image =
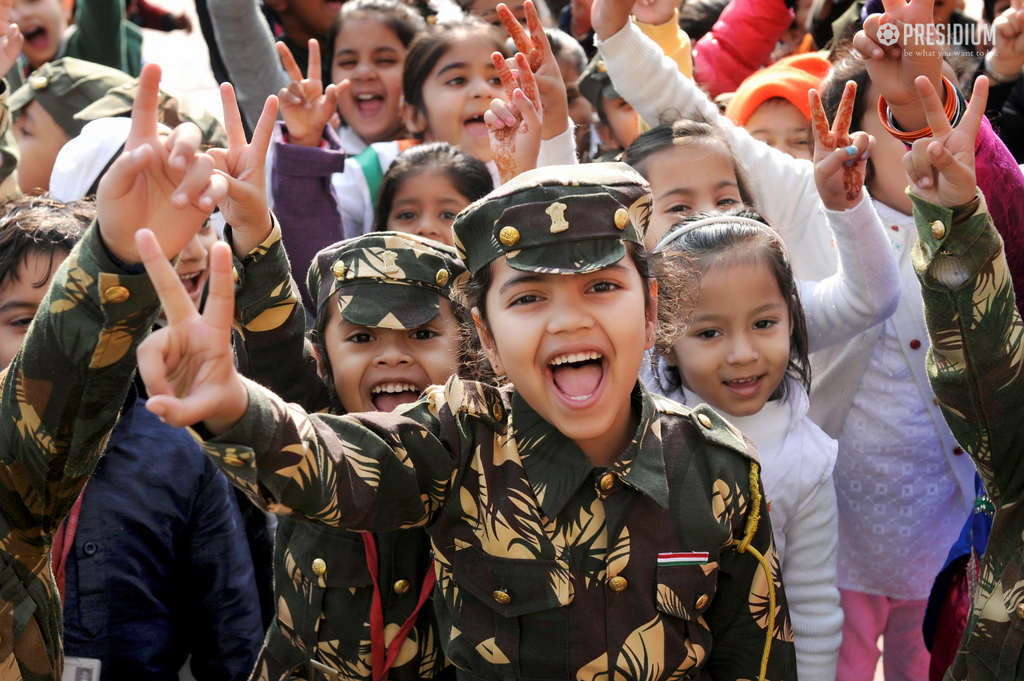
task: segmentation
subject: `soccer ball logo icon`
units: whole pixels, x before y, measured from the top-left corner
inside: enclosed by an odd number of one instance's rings
[[[893,23],[886,23],[879,26],[877,37],[880,43],[886,46],[894,45],[899,39],[899,30]]]

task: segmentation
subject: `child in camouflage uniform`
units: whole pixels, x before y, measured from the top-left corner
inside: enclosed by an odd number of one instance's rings
[[[913,250],[914,266],[921,283],[931,347],[928,353],[928,375],[948,425],[974,461],[996,510],[969,618],[956,656],[945,679],[998,680],[1024,678],[1024,635],[1024,571],[1021,566],[1022,528],[1020,501],[1024,487],[1024,467],[1020,466],[1022,427],[1022,371],[1024,328],[1019,314],[1002,244],[975,178],[975,140],[982,123],[988,90],[986,77],[978,78],[968,111],[955,129],[951,127],[933,87],[922,75],[916,83],[923,102],[931,137],[913,145],[905,160],[919,239]]]
[[[275,224],[270,235],[235,267],[240,279],[237,291],[244,373],[312,412],[324,410],[334,414],[369,411],[391,412],[398,405],[415,401],[427,386],[445,382],[459,367],[458,319],[449,298],[452,284],[465,270],[453,249],[413,235],[381,232],[342,241],[316,254],[307,282],[318,312],[311,344],[303,338],[305,316],[280,238],[280,228]],[[386,673],[394,681],[433,678],[446,668],[430,598],[434,580],[429,538],[422,529],[359,533],[300,521],[282,514],[278,521],[274,562],[277,613],[256,666],[254,679],[332,678],[372,681]],[[214,459],[233,483],[252,494],[257,493],[239,459]]]
[[[435,604],[443,649],[464,679],[591,679],[796,678],[792,637],[754,451],[739,434],[708,407],[692,410],[651,395],[637,379],[645,350],[652,347],[657,330],[656,285],[649,278],[641,237],[649,213],[650,193],[642,178],[624,165],[585,166],[525,172],[462,213],[452,229],[471,276],[464,293],[491,366],[510,380],[502,389],[454,378],[394,413],[310,414],[234,372],[226,327],[230,314],[168,325],[141,350],[152,410],[173,424],[203,419],[208,455],[231,466],[254,498],[270,510],[362,532],[424,526],[435,550]],[[183,290],[163,257],[144,258],[169,307],[182,305]],[[219,283],[231,276],[224,267],[212,272]]]
[[[141,266],[133,235],[142,225],[152,230],[162,257],[176,255],[191,240],[227,187],[212,176],[210,157],[198,153],[200,131],[190,127],[177,130],[164,142],[157,137],[156,102],[160,71],[154,64],[143,69],[132,129],[124,154],[110,169],[96,199],[98,219],[60,267],[16,357],[1,375],[3,396],[0,460],[0,529],[0,678],[21,678],[31,681],[59,679],[63,668],[61,606],[49,562],[53,536],[97,463],[127,393],[136,367],[135,347],[149,332],[160,309],[154,288]]]

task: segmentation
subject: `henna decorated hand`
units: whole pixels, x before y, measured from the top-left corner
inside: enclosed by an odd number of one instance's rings
[[[915,83],[934,138],[918,139],[903,158],[903,163],[912,192],[925,200],[950,208],[971,202],[976,195],[975,144],[983,119],[988,95],[988,79],[982,75],[976,80],[971,101],[957,128],[951,127],[937,94],[927,78],[921,77]]]
[[[846,85],[834,122],[830,129],[818,92],[812,89],[809,93],[815,144],[814,148],[815,182],[823,203],[828,209],[838,211],[851,209],[861,201],[867,162],[876,140],[865,132],[849,133],[857,85],[851,80]]]
[[[269,96],[253,133],[252,143],[247,143],[234,91],[230,83],[223,83],[220,87],[224,114],[224,124],[228,139],[228,149],[212,149],[208,152],[213,160],[216,171],[226,179],[228,186],[227,194],[220,204],[221,211],[227,223],[232,226],[233,245],[236,255],[241,259],[248,255],[251,250],[269,236],[272,228],[267,194],[265,164],[268,149],[278,108],[277,97]]]
[[[280,101],[280,111],[288,130],[289,142],[297,145],[319,147],[324,128],[335,114],[341,86],[330,84],[323,88],[321,73],[321,58],[319,45],[316,39],[309,39],[308,77],[304,78],[292,54],[284,43],[278,42],[277,49],[283,65],[291,80],[288,86],[280,90],[277,95]]]
[[[914,131],[923,128],[926,124],[914,83],[916,78],[923,75],[928,78],[944,101],[945,91],[942,85],[942,54],[938,45],[929,45],[923,37],[915,37],[912,45],[907,44],[907,26],[929,26],[933,24],[933,0],[882,0],[886,12],[869,16],[864,22],[863,29],[856,34],[853,44],[863,57],[871,82],[886,101],[895,119],[903,130]],[[886,24],[893,24],[899,32],[898,42],[889,47],[880,42],[879,29]]]
[[[487,125],[493,159],[498,169],[500,178],[503,183],[526,171],[536,168],[541,139],[542,117],[537,90],[538,86],[527,59],[523,53],[516,54],[514,60],[519,74],[512,73],[511,60],[506,60],[500,53],[496,52],[491,56],[508,97],[508,103],[496,98],[491,102],[491,109],[485,112],[484,119]]]
[[[541,139],[549,140],[563,133],[568,128],[568,107],[566,86],[533,2],[526,0],[525,9],[529,34],[523,28],[505,4],[499,4],[497,8],[498,14],[520,53],[524,54],[535,77],[539,92],[541,109],[544,121]]]

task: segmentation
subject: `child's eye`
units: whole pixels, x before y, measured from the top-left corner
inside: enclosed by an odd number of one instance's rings
[[[380,66],[389,66],[397,64],[398,60],[391,58],[383,58],[376,60],[376,64]]]
[[[23,333],[27,330],[27,328],[30,324],[33,318],[31,315],[27,317],[14,319],[8,322],[8,326],[12,327]]]
[[[719,331],[712,329],[707,329],[697,333],[696,336],[697,338],[706,339],[712,339],[717,337],[721,335]]]
[[[453,221],[457,217],[457,213],[454,211],[444,211],[440,214],[440,218],[444,220]]]
[[[599,282],[592,287],[591,290],[596,293],[600,293],[609,292],[616,290],[620,288],[617,284],[610,282]]]
[[[411,211],[402,211],[394,216],[394,219],[404,221],[416,219],[417,216],[415,212]]]
[[[756,329],[767,329],[776,324],[775,320],[766,319],[755,322],[754,327]]]
[[[357,332],[349,336],[346,340],[347,342],[358,343],[360,344],[372,342],[374,338],[371,334],[364,332]]]
[[[718,201],[716,205],[719,206],[729,206],[736,205],[739,203],[735,199],[731,198],[723,198]]]
[[[502,87],[501,78],[497,76],[493,76],[495,77],[490,78],[488,82],[492,85]]]
[[[340,69],[344,69],[349,70],[355,68],[357,62],[353,61],[348,60],[344,61],[340,61],[335,64]]]
[[[808,146],[809,144],[809,140],[805,138],[799,138],[791,143],[797,146]]]
[[[456,86],[460,86],[466,84],[467,80],[463,76],[458,76],[447,81],[446,85]]]
[[[420,328],[422,329],[415,329],[411,335],[411,338],[415,340],[429,340],[438,336],[439,334],[433,330]]]
[[[511,306],[528,305],[534,303],[540,300],[539,296],[528,294],[526,294],[513,299],[508,306],[513,307]]]
[[[689,206],[684,204],[678,204],[672,206],[667,209],[667,212],[678,213],[686,213],[691,211],[693,209]]]

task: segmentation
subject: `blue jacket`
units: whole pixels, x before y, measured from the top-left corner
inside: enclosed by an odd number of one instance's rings
[[[191,653],[191,669],[197,681],[247,679],[261,645],[263,634],[252,561],[237,504],[228,484],[187,431],[161,423],[132,392],[126,402],[126,412],[115,427],[106,450],[85,489],[74,544],[65,565],[64,642],[65,655],[101,659],[101,679],[178,679],[178,671]]]

